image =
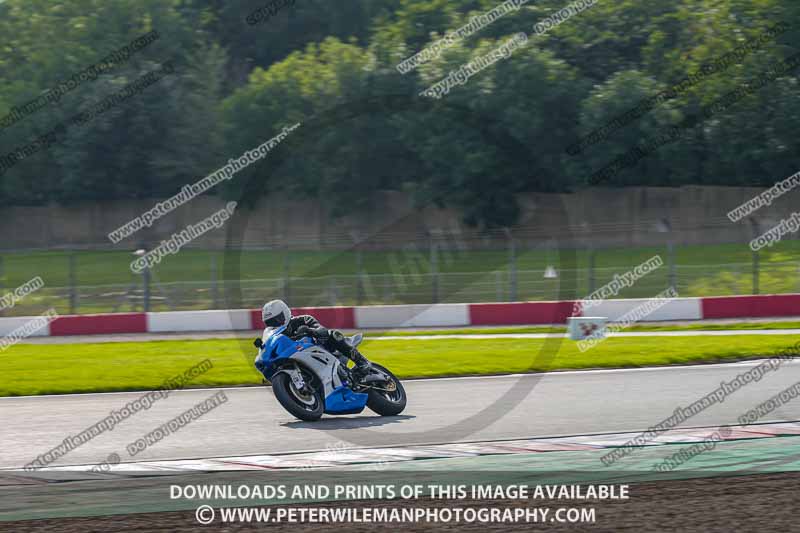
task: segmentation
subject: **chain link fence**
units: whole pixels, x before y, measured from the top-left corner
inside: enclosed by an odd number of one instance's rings
[[[557,249],[548,244],[507,241],[485,243],[481,246],[426,241],[419,243],[405,243],[396,250],[363,250],[325,251],[249,250],[240,252],[234,266],[224,252],[187,249],[139,275],[129,270],[132,254],[118,251],[32,251],[6,252],[0,255],[0,295],[11,292],[34,276],[42,276],[45,286],[0,309],[2,316],[36,315],[53,306],[61,315],[117,312],[257,308],[270,298],[285,298],[294,307],[385,304],[532,301],[565,298],[564,280],[570,280],[569,298],[581,299],[657,255],[664,263],[619,291],[613,298],[649,298],[672,286],[682,296],[711,296],[800,292],[800,248],[795,241],[783,242],[768,251],[753,253],[740,243],[714,246],[589,249]]]

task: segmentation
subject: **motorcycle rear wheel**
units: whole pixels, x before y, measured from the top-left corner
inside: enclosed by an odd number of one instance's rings
[[[279,373],[272,381],[273,392],[281,405],[291,414],[297,418],[304,421],[315,421],[320,419],[323,415],[325,406],[323,396],[310,382],[307,386],[308,391],[298,391],[295,387],[290,377],[284,373]],[[304,379],[307,379],[304,374]]]
[[[367,406],[376,413],[382,416],[394,416],[399,414],[405,409],[407,401],[406,393],[400,380],[393,375],[390,371],[380,365],[372,363],[372,366],[389,376],[390,381],[384,382],[378,382],[378,386],[388,390],[382,390],[368,389],[368,395]]]

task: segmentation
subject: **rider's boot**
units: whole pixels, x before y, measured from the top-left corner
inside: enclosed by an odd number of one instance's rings
[[[359,379],[363,377],[368,374],[371,367],[370,362],[355,348],[353,348],[349,356],[352,361],[353,359],[355,365],[352,371],[355,378]]]

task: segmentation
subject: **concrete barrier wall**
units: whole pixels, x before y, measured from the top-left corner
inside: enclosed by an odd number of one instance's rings
[[[154,332],[215,331],[240,330],[251,330],[250,310],[211,310],[206,311],[169,312],[147,313],[147,332]]]
[[[352,329],[356,327],[354,307],[332,307],[312,308],[302,307],[292,309],[293,316],[296,316],[308,314],[313,316],[328,328],[341,329]],[[264,325],[261,318],[261,309],[251,311],[250,319],[251,329],[263,329]]]
[[[470,325],[512,325],[535,324],[559,324],[566,323],[567,317],[571,316],[574,304],[573,300],[560,302],[527,302],[483,304],[470,304]]]
[[[469,304],[437,304],[435,305],[400,305],[355,307],[355,326],[359,328],[387,328],[465,326],[470,325]]]
[[[573,313],[575,301],[561,301],[557,302],[532,302],[379,306],[305,308],[292,309],[295,315],[312,314],[329,328],[352,329],[424,327],[447,327],[542,324],[564,324]],[[36,332],[35,336],[79,335],[156,332],[221,331],[263,329],[259,310],[213,310],[200,311],[63,316]],[[800,316],[800,294],[699,298],[677,298],[644,317],[641,321],[699,320],[725,318],[778,317]],[[643,299],[606,300],[575,316],[602,316],[613,322],[648,301]],[[36,317],[0,317],[0,336],[7,335]]]
[[[735,318],[743,316],[752,317],[775,317],[800,316],[800,294],[788,294],[784,295],[756,296],[742,296],[702,298],[702,313],[704,318]]]
[[[93,334],[143,333],[148,331],[147,313],[119,313],[117,314],[81,315],[69,316],[63,316],[58,318],[50,324],[50,335],[55,336],[70,335]]]
[[[32,317],[16,317],[0,318],[0,336],[5,336],[11,334],[14,330],[35,319],[36,317],[30,316]],[[51,322],[35,332],[32,336],[47,336],[51,335],[50,328],[52,326],[52,322]]]
[[[644,317],[641,321],[701,320],[703,318],[702,311],[701,298],[678,298],[670,301]],[[611,300],[601,301],[596,305],[582,311],[582,316],[605,317],[610,321],[617,321],[627,313],[630,313],[650,300],[646,299],[627,299],[625,300]]]

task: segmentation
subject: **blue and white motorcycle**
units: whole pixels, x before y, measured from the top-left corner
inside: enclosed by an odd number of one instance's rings
[[[406,393],[400,381],[387,369],[372,362],[368,374],[356,378],[348,367],[349,358],[341,354],[333,354],[317,344],[311,335],[305,336],[296,341],[283,334],[286,326],[266,329],[260,343],[256,344],[259,350],[255,360],[255,366],[271,384],[276,398],[287,411],[301,420],[312,421],[320,419],[323,414],[339,415],[360,413],[365,406],[382,416],[398,415],[406,407]],[[354,348],[361,343],[363,337],[360,333],[346,340]]]

